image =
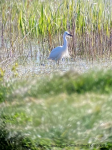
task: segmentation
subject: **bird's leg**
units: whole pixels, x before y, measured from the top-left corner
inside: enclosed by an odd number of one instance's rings
[[[53,60],[53,68],[54,70],[56,65],[54,61]]]
[[[59,65],[59,59],[58,61],[58,67]]]
[[[64,64],[65,60],[66,59],[62,58],[62,64],[63,68],[64,66],[65,62]]]
[[[59,60],[56,60],[56,65],[59,66]]]

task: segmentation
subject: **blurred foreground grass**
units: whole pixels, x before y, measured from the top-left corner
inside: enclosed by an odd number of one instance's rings
[[[24,150],[29,149],[34,150],[47,149],[51,149],[55,150],[60,149],[73,150],[88,149],[100,150],[101,147],[93,145],[93,147],[88,145],[87,147],[81,146],[80,145],[92,144],[102,144],[105,149],[111,148],[112,134],[112,93],[111,95],[112,87],[112,70],[105,71],[101,70],[99,71],[90,71],[81,75],[77,73],[70,71],[62,75],[55,75],[51,77],[39,78],[30,78],[30,77],[25,80],[4,83],[3,84],[1,80],[0,89],[0,149],[10,150],[14,149],[19,150]],[[80,144],[76,147],[74,145],[76,144]]]

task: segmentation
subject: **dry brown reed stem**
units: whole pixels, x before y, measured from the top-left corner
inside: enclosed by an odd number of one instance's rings
[[[71,51],[72,55],[77,48],[79,50],[76,53],[77,56],[80,56],[80,58],[85,58],[90,60],[88,61],[90,61],[106,58],[110,59],[112,54],[112,33],[110,30],[110,34],[109,36],[102,30],[98,32],[94,32],[94,31],[89,33],[79,34],[76,33],[70,46],[71,47],[72,45],[72,53]],[[76,42],[78,44],[72,44]],[[74,29],[73,31],[70,32],[74,33]]]

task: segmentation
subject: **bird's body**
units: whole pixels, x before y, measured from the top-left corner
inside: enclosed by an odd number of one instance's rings
[[[68,57],[69,56],[68,49],[67,41],[66,36],[69,35],[67,36],[71,36],[73,35],[69,34],[69,32],[65,31],[63,35],[63,38],[64,42],[63,46],[59,46],[53,49],[50,54],[48,58],[48,59],[55,60],[57,62],[58,62],[59,65],[59,60],[60,60],[64,57]]]

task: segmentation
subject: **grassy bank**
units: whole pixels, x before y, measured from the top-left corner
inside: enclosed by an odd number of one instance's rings
[[[89,145],[86,148],[82,147],[73,147],[73,145],[77,144],[81,145],[82,144],[101,144],[101,147],[94,145],[91,149],[99,150],[103,147],[107,147],[108,150],[111,146],[112,136],[111,130],[112,126],[111,116],[112,112],[111,106],[112,96],[111,92],[112,84],[112,80],[111,78],[112,74],[111,70],[106,71],[102,71],[90,72],[81,75],[74,72],[68,72],[63,75],[58,75],[52,76],[48,81],[48,77],[38,79],[29,77],[27,80],[21,81],[15,81],[6,85],[2,84],[1,89],[5,88],[4,96],[0,100],[1,101],[0,106],[0,146],[2,150],[4,148],[9,150],[16,149],[20,150],[21,149],[39,149],[52,149],[56,150],[61,149],[62,145],[65,149],[71,150],[76,148],[78,150],[82,148],[85,149],[90,149]],[[66,144],[70,147],[65,146]]]

